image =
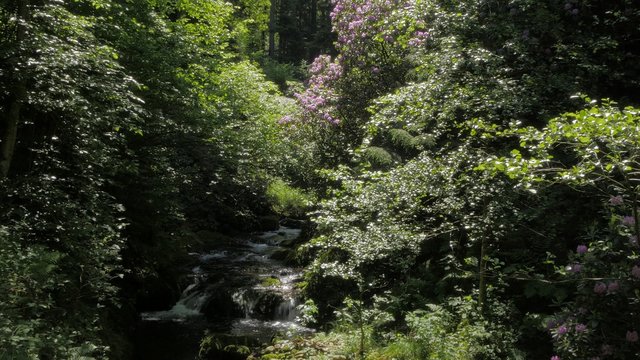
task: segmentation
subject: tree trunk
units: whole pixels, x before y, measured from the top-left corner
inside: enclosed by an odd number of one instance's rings
[[[18,128],[21,116],[21,112],[22,106],[26,99],[26,80],[23,74],[18,73],[13,75],[15,82],[6,114],[3,120],[5,132],[0,135],[0,178],[5,178],[8,176],[14,154],[17,138]],[[29,0],[19,0],[17,10],[16,48],[19,49],[17,55],[20,60],[23,60],[23,54],[21,50],[27,34],[27,28]]]
[[[310,10],[310,17],[309,21],[310,21],[311,34],[315,34],[317,31],[317,12],[318,14],[317,0],[313,0],[311,1]]]
[[[271,0],[270,12],[269,25],[269,36],[268,55],[271,59],[275,58],[275,38],[277,22],[277,16],[278,0]]]
[[[480,252],[479,271],[479,284],[478,307],[480,312],[484,314],[484,310],[486,299],[486,291],[487,287],[486,283],[487,253],[487,238],[486,236],[482,239]]]

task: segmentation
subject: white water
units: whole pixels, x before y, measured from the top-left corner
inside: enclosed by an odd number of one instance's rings
[[[233,294],[232,297],[233,301],[241,308],[244,314],[244,318],[247,319],[251,318],[251,317],[259,299],[254,296],[247,296],[248,289],[241,289]]]
[[[301,229],[295,229],[282,227],[276,231],[265,232],[257,237],[271,245],[278,245],[284,241],[293,240],[299,237],[301,233]]]
[[[276,309],[274,318],[275,320],[291,322],[295,321],[298,314],[297,308],[298,302],[294,297],[290,297],[292,298],[286,299],[280,303]]]
[[[239,288],[230,297],[244,316],[233,321],[230,331],[231,335],[248,336],[262,339],[273,336],[276,332],[309,331],[296,323],[298,301],[295,292],[295,284],[300,278],[298,271],[287,267],[278,261],[270,259],[270,255],[281,249],[280,244],[297,238],[302,233],[300,229],[281,228],[277,231],[265,232],[250,240],[238,243],[242,247],[219,251],[213,251],[206,253],[194,253],[190,254],[198,259],[200,264],[192,268],[193,282],[183,292],[178,302],[170,310],[141,313],[141,318],[145,321],[168,321],[186,323],[196,318],[204,318],[202,311],[211,296],[212,287],[206,283],[208,275],[214,276],[227,271],[231,273],[243,268],[255,281]],[[261,318],[271,320],[259,320],[255,318],[257,309],[262,304],[262,309]],[[275,283],[265,283],[266,278],[276,278]],[[259,302],[266,298],[267,304]]]
[[[184,290],[180,299],[171,309],[165,311],[145,312],[141,314],[142,320],[151,321],[157,321],[168,320],[181,322],[191,317],[197,317],[202,316],[200,311],[210,295],[205,292],[193,291],[194,289],[200,282],[199,277],[195,276],[196,282],[192,283]]]

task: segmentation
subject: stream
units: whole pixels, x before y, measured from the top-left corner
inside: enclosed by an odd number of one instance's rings
[[[222,346],[232,344],[251,347],[270,342],[275,335],[286,336],[311,331],[296,323],[298,296],[295,284],[300,281],[301,270],[285,265],[283,260],[288,251],[287,246],[299,236],[302,230],[282,227],[278,230],[244,237],[237,240],[235,244],[204,253],[191,253],[195,263],[189,276],[191,282],[183,291],[179,301],[169,310],[141,313],[136,338],[136,358],[143,360],[193,360],[198,356],[199,343],[206,331],[212,334]]]

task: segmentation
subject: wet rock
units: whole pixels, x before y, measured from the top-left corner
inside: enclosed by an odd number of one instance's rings
[[[294,247],[296,244],[297,243],[297,239],[284,239],[286,240],[282,240],[279,244],[279,246],[290,248]]]
[[[290,249],[280,248],[272,253],[270,257],[272,259],[280,261],[287,261],[293,258],[294,252]]]
[[[207,230],[199,230],[196,234],[198,241],[197,248],[204,249],[214,249],[229,245],[236,243],[234,239],[230,237],[220,233]]]
[[[283,295],[271,290],[265,289],[244,289],[233,295],[233,299],[242,311],[244,314],[245,318],[251,318],[263,320],[268,320],[272,319],[278,307],[284,300]]]
[[[205,353],[207,354],[199,356],[200,359],[222,360],[220,359],[229,360],[243,360],[247,359],[248,354],[234,351],[227,351],[223,349],[212,349]]]
[[[280,221],[280,225],[291,228],[303,228],[306,222],[305,220],[293,219],[289,218],[285,218]]]
[[[229,290],[217,289],[217,291],[213,291],[210,297],[201,310],[208,320],[213,321],[217,321],[226,319],[230,319],[243,316],[244,314],[242,310],[234,300],[233,297],[233,293]]]
[[[257,219],[257,228],[254,230],[261,231],[270,231],[277,230],[280,226],[280,220],[278,216],[272,215],[267,215],[263,216],[259,216]]]
[[[139,311],[154,311],[168,309],[177,301],[180,296],[180,291],[177,287],[162,279],[158,278],[149,278],[143,286],[138,292],[136,298],[136,304]]]

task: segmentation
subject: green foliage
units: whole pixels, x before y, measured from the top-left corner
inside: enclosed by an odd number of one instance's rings
[[[11,281],[0,287],[0,358],[126,358],[130,356],[126,328],[135,321],[135,311],[173,301],[169,293],[165,299],[148,299],[149,289],[160,284],[179,295],[172,269],[183,260],[188,248],[199,245],[194,233],[204,230],[230,230],[223,227],[250,223],[255,215],[269,212],[265,199],[266,178],[294,173],[298,167],[290,165],[292,143],[287,143],[277,121],[292,108],[292,101],[281,96],[274,84],[266,80],[260,69],[237,51],[250,52],[257,33],[265,30],[268,2],[242,2],[238,8],[225,1],[157,1],[121,2],[105,0],[86,2],[49,2],[28,6],[24,22],[17,21],[21,2],[0,2],[0,113],[19,108],[18,140],[8,179],[0,179],[0,275]],[[26,86],[25,102],[15,96],[16,83]],[[7,126],[4,114],[0,122],[2,144]],[[18,30],[24,24],[25,37]]]
[[[468,302],[451,300],[459,306],[454,313],[441,306],[435,305],[428,305],[428,310],[420,310],[408,313],[406,319],[409,330],[407,335],[398,334],[387,346],[369,355],[367,359],[436,359],[440,360],[467,359],[525,359],[514,347],[514,339],[512,335],[505,332],[505,328],[480,320],[474,312],[472,304]]]
[[[507,328],[482,318],[475,312],[476,306],[470,299],[451,298],[446,301],[444,306],[428,305],[423,309],[410,312],[406,315],[406,327],[403,331],[393,328],[386,330],[379,326],[392,320],[389,314],[382,310],[386,301],[380,298],[372,308],[365,308],[360,301],[349,299],[345,300],[345,307],[338,311],[338,326],[329,334],[317,334],[310,338],[279,341],[262,352],[260,359],[289,359],[303,356],[308,359],[360,358],[369,360],[420,359],[456,360],[465,359],[524,359],[524,355],[515,348],[515,337]],[[493,316],[498,313],[500,305],[496,304],[492,311]]]
[[[363,154],[363,158],[367,161],[376,169],[389,169],[393,165],[394,161],[393,156],[389,152],[382,148],[373,146],[366,149]]]
[[[213,356],[223,354],[229,356],[232,354],[237,355],[235,356],[242,355],[247,356],[251,354],[251,350],[248,346],[242,345],[238,345],[232,344],[226,345],[219,339],[215,335],[207,333],[200,341],[200,347],[198,355],[198,359],[205,359],[210,357],[213,353]]]
[[[590,224],[607,225],[599,216],[600,205],[596,194],[619,195],[630,203],[637,204],[638,117],[636,108],[620,109],[612,102],[585,110],[572,95],[581,91],[631,104],[638,101],[637,65],[629,63],[638,53],[631,49],[632,24],[640,14],[635,3],[619,3],[518,1],[514,2],[442,1],[418,1],[409,10],[426,28],[430,38],[421,46],[411,46],[401,30],[415,19],[387,17],[383,23],[396,29],[398,49],[366,39],[356,43],[365,49],[344,46],[336,61],[345,74],[331,85],[331,104],[339,109],[340,125],[312,132],[321,166],[330,168],[324,183],[333,186],[316,214],[317,234],[307,247],[313,258],[308,275],[308,294],[316,300],[322,319],[329,308],[348,296],[361,298],[363,310],[371,307],[373,296],[388,292],[398,299],[390,312],[399,320],[411,311],[453,295],[477,296],[478,313],[486,317],[503,295],[513,299],[518,306],[505,312],[551,313],[553,304],[576,298],[573,288],[557,278],[552,265],[554,258],[564,260],[583,229]],[[507,316],[497,320],[505,325],[504,334],[520,327]],[[316,290],[337,283],[334,297]],[[551,356],[542,345],[531,352],[541,356]],[[495,357],[518,358],[506,350]],[[638,216],[630,206],[627,223]],[[344,29],[357,24],[342,23]]]
[[[489,334],[483,334],[484,329],[464,322],[457,325],[453,322],[453,315],[433,304],[428,312],[418,311],[407,314],[407,321],[412,338],[401,338],[387,349],[384,355],[391,358],[408,359],[436,359],[440,360],[457,359],[476,359],[481,350],[481,339]]]
[[[544,129],[525,128],[506,132],[507,136],[513,133],[518,136],[522,148],[511,150],[512,157],[504,157],[496,160],[493,165],[495,169],[506,172],[512,178],[526,177],[524,182],[528,184],[552,178],[558,178],[565,182],[581,185],[598,185],[603,183],[614,191],[624,194],[633,194],[635,190],[633,183],[635,174],[638,168],[638,151],[635,145],[640,140],[638,136],[640,117],[637,109],[630,107],[621,110],[612,102],[606,100],[603,106],[589,108],[573,113],[567,113],[550,121]],[[573,160],[570,167],[564,166],[561,161],[568,156]],[[521,152],[532,153],[531,157],[522,157]]]
[[[316,317],[318,313],[318,309],[315,303],[312,299],[307,299],[304,304],[298,306],[299,314],[298,316],[301,322],[305,326],[309,326],[313,325],[317,323]]]
[[[291,64],[285,63],[280,63],[267,58],[262,63],[262,67],[265,74],[268,79],[278,85],[279,89],[283,92],[290,92],[290,86],[294,85],[296,80],[297,81],[302,78],[301,69]]]
[[[271,5],[271,0],[236,0],[232,2],[235,6],[234,23],[232,26],[235,48],[240,54],[256,60],[264,56],[264,35],[268,30],[269,16]]]
[[[277,213],[288,217],[297,218],[304,218],[306,213],[313,201],[313,197],[299,189],[290,186],[280,179],[277,179],[269,183],[266,194],[273,210]]]
[[[261,286],[266,287],[277,286],[281,284],[281,281],[276,277],[267,277],[261,282]]]
[[[418,139],[410,134],[408,131],[401,129],[390,129],[389,132],[390,140],[393,145],[405,151],[410,151],[416,149],[421,143],[420,139]]]
[[[593,218],[593,225],[583,230],[587,235],[582,238],[575,252],[569,252],[566,265],[556,267],[555,277],[571,284],[569,296],[558,297],[564,308],[547,326],[554,339],[557,351],[565,359],[580,359],[597,354],[621,359],[639,356],[633,345],[639,324],[633,308],[637,305],[637,282],[640,272],[636,265],[638,259],[637,240],[640,233],[638,226],[638,178],[639,168],[637,147],[640,122],[637,109],[630,107],[619,109],[611,101],[605,101],[603,105],[590,107],[574,113],[566,113],[553,120],[542,130],[528,128],[505,132],[508,136],[519,135],[521,150],[512,150],[512,156],[497,159],[487,165],[521,181],[520,185],[535,190],[550,183],[563,183],[578,187],[587,194],[605,194],[604,219]],[[610,344],[623,342],[624,337],[627,344],[613,348]]]

